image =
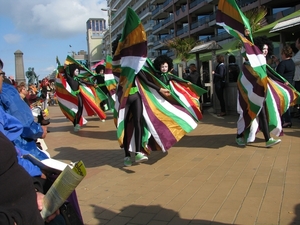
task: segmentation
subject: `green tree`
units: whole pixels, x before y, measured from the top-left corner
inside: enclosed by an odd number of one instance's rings
[[[267,22],[265,17],[267,14],[267,10],[264,6],[260,6],[260,7],[252,9],[252,10],[247,11],[244,13],[245,15],[249,20],[249,21],[251,28],[252,33],[253,33],[263,27],[266,23]]]
[[[265,17],[267,14],[267,8],[266,10],[265,6],[261,6],[245,12],[244,11],[244,15],[248,18],[250,25],[252,34],[267,24],[266,18]],[[241,41],[239,41],[236,47],[239,48],[241,48],[243,44]]]
[[[189,53],[194,47],[200,43],[200,42],[191,37],[186,38],[182,39],[178,37],[175,37],[175,38],[167,40],[163,43],[163,44],[171,50],[174,51],[176,57],[187,64],[187,62],[195,57],[194,54],[189,54]]]

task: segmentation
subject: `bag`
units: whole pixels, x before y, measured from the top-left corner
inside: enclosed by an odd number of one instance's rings
[[[63,216],[66,223],[66,225],[84,225],[83,223],[77,214],[75,210],[72,205],[68,202],[65,202],[60,208],[60,212],[62,216]]]

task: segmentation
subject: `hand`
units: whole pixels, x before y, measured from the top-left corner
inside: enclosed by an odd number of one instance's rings
[[[188,86],[189,85],[193,84],[191,82],[187,82]]]
[[[43,133],[41,138],[44,139],[46,137],[47,133],[47,127],[45,126],[41,126],[43,130]]]
[[[159,92],[163,94],[165,96],[170,96],[171,94],[170,95],[170,90],[164,88],[160,88]]]
[[[43,207],[43,202],[44,194],[43,194],[40,192],[36,192],[37,197],[37,201],[38,209],[41,211]]]
[[[41,211],[43,207],[44,194],[40,193],[41,192],[36,192],[37,197],[37,201],[38,209]],[[58,210],[56,211],[51,215],[48,217],[47,217],[45,221],[48,222],[49,222],[55,218],[56,216],[60,214],[60,211]]]
[[[59,209],[57,210],[53,213],[53,214],[48,217],[47,217],[45,221],[48,223],[52,220],[58,215],[60,215],[60,213]]]
[[[212,74],[216,73],[214,72],[216,71],[212,71]]]

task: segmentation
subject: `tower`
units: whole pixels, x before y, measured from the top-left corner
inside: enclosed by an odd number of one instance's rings
[[[14,53],[15,57],[15,81],[19,83],[22,82],[26,82],[24,71],[24,69],[23,54],[24,53],[19,50],[18,50]]]

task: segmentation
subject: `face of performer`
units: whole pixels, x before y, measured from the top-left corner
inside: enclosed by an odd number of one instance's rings
[[[163,65],[162,63],[160,69],[162,73],[167,73],[168,71],[168,64],[167,63],[163,63]]]
[[[268,45],[264,44],[263,47],[262,52],[265,57],[267,56],[268,52]]]
[[[102,68],[99,73],[99,74],[103,75],[104,74],[104,70]]]
[[[74,74],[76,77],[79,73],[79,69],[75,69]]]

